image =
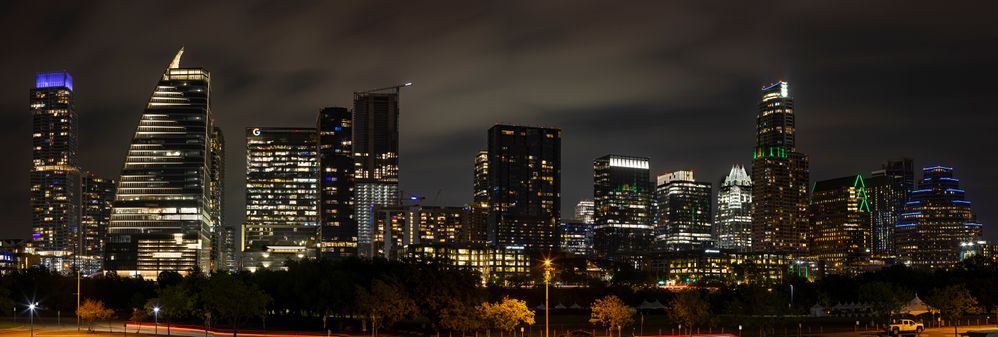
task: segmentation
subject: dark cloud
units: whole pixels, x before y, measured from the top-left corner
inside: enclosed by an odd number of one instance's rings
[[[485,144],[486,129],[498,122],[563,128],[563,205],[566,215],[577,200],[591,195],[591,161],[607,153],[650,156],[656,173],[692,167],[700,178],[716,182],[733,163],[750,164],[758,90],[762,82],[789,79],[798,102],[799,149],[810,155],[814,180],[870,172],[886,159],[905,155],[914,157],[918,165],[943,164],[955,166],[991,239],[996,239],[998,181],[991,179],[996,141],[990,130],[997,124],[998,32],[992,3],[886,2],[529,2],[304,2],[292,1],[210,2],[105,2],[55,3],[26,1],[0,3],[5,82],[0,83],[0,142],[7,143],[10,160],[0,171],[15,181],[0,192],[3,214],[0,237],[29,235],[27,181],[30,159],[30,119],[26,105],[33,72],[66,69],[75,76],[84,166],[104,176],[117,177],[132,132],[158,76],[180,46],[187,47],[183,64],[203,66],[213,72],[213,111],[227,138],[227,222],[237,226],[242,220],[244,153],[243,128],[252,125],[311,126],[321,106],[349,106],[352,91],[414,81],[402,94],[402,189],[439,198],[439,204],[461,204],[470,200],[472,158]]]

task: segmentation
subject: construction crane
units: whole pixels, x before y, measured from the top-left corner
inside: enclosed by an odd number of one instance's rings
[[[354,92],[355,95],[360,94],[365,94],[394,89],[397,93],[400,89],[401,88],[410,86],[414,83],[412,82],[408,82],[404,83],[388,87],[381,88],[369,90],[364,91]]]

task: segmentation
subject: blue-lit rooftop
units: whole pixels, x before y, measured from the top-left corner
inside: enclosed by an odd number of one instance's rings
[[[73,84],[71,75],[67,72],[53,72],[49,73],[40,73],[36,74],[36,88],[65,87],[72,91],[73,89]]]

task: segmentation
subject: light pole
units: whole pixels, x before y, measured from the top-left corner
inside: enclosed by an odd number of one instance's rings
[[[33,322],[34,312],[37,307],[37,303],[30,303],[28,307],[29,311],[30,321],[30,336],[33,337]]]
[[[553,270],[552,261],[549,259],[545,259],[544,264],[545,293],[545,332],[544,337],[549,337],[549,313],[550,309],[549,302],[549,285],[551,277],[551,273]]]
[[[157,335],[158,335],[158,312],[160,311],[160,307],[159,306],[155,306],[153,307],[154,317],[154,326],[155,324],[154,330],[154,334]]]

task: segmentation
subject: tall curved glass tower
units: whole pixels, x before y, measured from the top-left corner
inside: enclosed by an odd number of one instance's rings
[[[128,277],[137,275],[154,279],[163,271],[188,272],[196,268],[207,271],[211,268],[211,233],[220,221],[220,187],[221,150],[220,133],[215,129],[210,108],[210,74],[202,68],[180,68],[181,49],[160,78],[141,117],[130,144],[117,189],[110,223],[106,259],[106,269]]]

